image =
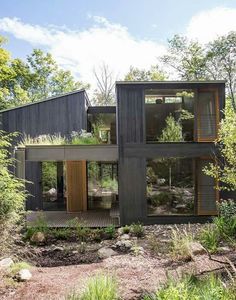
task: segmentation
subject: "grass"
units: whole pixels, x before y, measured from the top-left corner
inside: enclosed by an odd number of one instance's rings
[[[49,228],[44,216],[42,213],[38,213],[37,217],[35,221],[32,225],[33,226],[29,226],[26,228],[25,239],[30,239],[33,235],[33,234],[37,232],[41,232],[45,234],[48,233]]]
[[[67,296],[66,300],[114,300],[118,299],[117,285],[116,281],[114,277],[109,275],[98,275],[94,277],[93,277],[88,281],[87,286],[85,290],[82,294],[81,296],[75,291],[74,291],[70,294]]]
[[[200,234],[199,239],[201,243],[210,253],[214,253],[217,252],[220,240],[220,235],[218,229],[214,225],[210,224],[208,224],[207,227],[202,230]]]
[[[186,230],[180,231],[176,226],[176,229],[172,229],[171,242],[170,254],[173,259],[190,259],[191,257],[190,244],[194,239],[192,234]]]
[[[19,271],[23,269],[30,269],[31,267],[31,265],[26,262],[22,261],[23,262],[17,262],[11,265],[9,271],[9,275],[12,277],[16,276]]]
[[[144,296],[143,300],[235,300],[235,288],[233,285],[227,286],[220,279],[213,275],[212,275],[200,280],[193,276],[186,277],[179,281],[169,280],[167,284],[158,290],[154,295],[150,295]]]
[[[135,223],[131,224],[130,229],[130,231],[134,236],[139,237],[143,237],[145,232],[145,230],[143,224],[142,225],[139,221],[138,223]]]

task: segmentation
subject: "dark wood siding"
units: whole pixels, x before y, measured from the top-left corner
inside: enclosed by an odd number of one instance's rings
[[[4,111],[1,114],[2,123],[1,128],[8,132],[17,132],[35,137],[44,134],[59,134],[67,136],[73,131],[78,131],[82,129],[87,129],[87,111],[88,99],[84,90],[62,96],[39,102],[13,109]],[[26,185],[28,191],[31,196],[28,197],[26,207],[31,210],[42,209],[41,181],[41,164],[37,162],[26,162],[26,180],[32,182]],[[20,140],[20,136],[16,139]]]
[[[145,89],[193,89],[196,91],[200,88],[217,88],[219,92],[219,100],[220,98],[219,108],[224,108],[224,83],[167,83],[147,83],[118,83],[116,87],[117,101],[117,120],[119,155],[119,192],[120,214],[121,224],[125,224],[140,221],[146,224],[157,223],[167,223],[197,221],[199,222],[207,220],[207,216],[170,216],[147,217],[146,190],[146,158],[171,157],[190,157],[195,158],[203,156],[212,157],[216,154],[216,149],[214,143],[170,143],[146,144],[145,98]]]

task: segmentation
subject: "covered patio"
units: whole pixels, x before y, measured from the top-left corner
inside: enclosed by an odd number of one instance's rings
[[[113,214],[113,216],[109,210],[105,210],[101,211],[88,211],[73,213],[68,213],[65,211],[27,211],[26,221],[28,226],[33,226],[39,217],[43,217],[49,227],[73,227],[73,220],[77,219],[80,224],[86,227],[94,228],[97,227],[106,227],[110,225],[119,226],[119,217],[117,214]]]

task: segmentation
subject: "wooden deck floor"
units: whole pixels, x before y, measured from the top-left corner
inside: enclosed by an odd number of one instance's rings
[[[42,215],[46,221],[49,227],[66,227],[71,226],[70,221],[76,218],[86,227],[105,227],[111,225],[119,226],[119,219],[111,217],[108,209],[103,211],[90,211],[74,213],[68,213],[65,211],[42,211],[38,212],[34,211],[28,212],[26,219],[27,220],[27,224],[33,226],[38,217]]]

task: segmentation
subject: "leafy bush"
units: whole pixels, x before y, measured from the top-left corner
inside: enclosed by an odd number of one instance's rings
[[[48,189],[55,188],[56,190],[57,186],[57,172],[56,163],[54,162],[43,162],[42,165],[42,183],[43,191],[46,192],[50,190]]]
[[[222,238],[225,239],[235,238],[236,234],[236,216],[225,218],[227,217],[221,217],[221,216],[213,219],[213,222],[216,226]]]
[[[172,195],[169,193],[165,192],[161,192],[158,194],[152,195],[150,198],[151,204],[155,207],[160,206],[158,205],[168,204],[172,199]]]
[[[143,224],[142,225],[139,221],[138,223],[134,223],[130,226],[131,230],[131,232],[134,236],[139,237],[140,237],[144,236],[144,232],[145,232]]]
[[[181,281],[177,282],[173,280],[169,280],[167,284],[157,291],[155,295],[144,296],[143,300],[235,300],[235,293],[234,289],[230,287],[226,287],[224,283],[218,278],[213,275],[201,280],[196,278],[197,277],[190,276],[183,278]]]
[[[101,187],[105,189],[113,191],[117,191],[118,189],[118,183],[116,179],[106,178],[102,180]]]
[[[48,233],[49,228],[45,218],[43,214],[41,213],[39,213],[36,218],[35,222],[33,222],[32,226],[28,226],[26,229],[25,237],[26,239],[30,239],[33,235],[33,234],[37,232],[41,232],[45,234]]]
[[[171,247],[170,252],[171,250],[171,256],[175,259],[189,259],[191,258],[190,243],[194,240],[193,235],[185,230],[182,231],[180,230],[176,227],[176,229],[172,229],[171,242]]]
[[[57,239],[62,240],[66,240],[70,238],[72,234],[72,229],[68,227],[63,227],[65,228],[58,228],[54,229],[51,231],[50,232],[53,236],[54,237]]]
[[[15,136],[12,134],[7,134],[0,130],[0,223],[3,224],[6,222],[16,222],[19,218],[20,214],[24,208],[24,203],[26,195],[24,181],[17,178],[9,171],[9,167],[13,165],[13,160],[9,158],[10,154],[8,150],[11,146],[12,138]]]
[[[130,233],[131,229],[130,226],[126,225],[123,227],[122,228],[122,232],[123,234],[127,234]]]
[[[104,230],[105,233],[109,239],[111,239],[115,237],[116,230],[114,225],[109,225],[111,226],[106,227]]]
[[[202,230],[199,237],[200,241],[202,244],[209,252],[214,253],[218,250],[218,246],[220,241],[220,236],[219,231],[216,227],[209,224],[208,225],[208,226]]]
[[[230,218],[236,216],[236,201],[229,199],[230,200],[225,200],[221,201],[219,205],[218,204],[219,211],[219,215],[225,218]]]

